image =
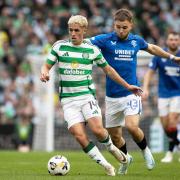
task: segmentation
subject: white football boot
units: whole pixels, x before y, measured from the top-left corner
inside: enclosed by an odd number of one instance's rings
[[[128,160],[126,154],[125,154],[114,145],[111,145],[108,149],[108,150],[119,162],[123,164],[127,164],[128,162]]]
[[[172,162],[173,158],[173,153],[169,151],[164,155],[166,156],[162,159],[161,160],[162,163],[168,163]]]
[[[120,164],[119,171],[118,169],[118,174],[123,175],[127,174],[127,171],[129,166],[133,161],[133,157],[131,155],[127,154],[127,158],[128,162],[125,164]]]
[[[142,151],[146,164],[148,170],[152,170],[154,168],[155,164],[155,162],[152,154],[149,148],[147,147]]]
[[[110,176],[115,176],[116,175],[115,170],[115,168],[110,164],[106,166],[105,169],[107,175]]]

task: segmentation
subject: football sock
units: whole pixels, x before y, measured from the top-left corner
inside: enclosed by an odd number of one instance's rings
[[[167,130],[165,131],[167,136],[174,141],[175,145],[178,145],[179,143],[178,136],[177,138],[178,135],[177,128],[167,128],[169,129],[165,129]]]
[[[87,145],[88,146],[83,149],[85,153],[87,153],[90,157],[92,159],[98,163],[99,164],[103,166],[104,167],[110,166],[109,165],[109,163],[107,161],[96,146],[95,146],[93,142],[91,142]]]
[[[169,141],[169,151],[172,152],[173,152],[174,146],[175,148],[175,144],[174,141]]]
[[[179,145],[179,141],[177,136],[178,136],[177,128],[176,127],[174,128],[168,128],[165,130],[166,134],[169,138],[169,151],[173,151],[173,150],[175,146],[175,145]]]
[[[104,146],[105,144],[105,146],[110,153],[120,162],[123,163],[127,161],[127,157],[126,159],[125,155],[123,155],[121,151],[113,144],[111,139],[109,135],[108,135],[106,139],[105,137],[105,140],[99,142],[102,143]]]
[[[143,141],[137,142],[136,143],[142,151],[143,150],[147,147],[147,144],[145,136],[144,137],[142,140]]]
[[[113,147],[114,146],[111,139],[109,135],[108,134],[107,138],[103,139],[105,140],[100,141],[101,144],[105,145],[108,151],[110,151]]]
[[[126,154],[127,154],[127,152],[126,143],[118,149],[120,149],[120,150]]]

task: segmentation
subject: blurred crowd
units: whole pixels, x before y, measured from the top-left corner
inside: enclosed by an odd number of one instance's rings
[[[88,36],[92,36],[96,34],[110,32],[113,24],[112,14],[119,8],[128,8],[132,10],[135,16],[135,25],[134,32],[140,34],[149,42],[155,43],[162,46],[164,45],[164,38],[168,32],[174,30],[178,32],[180,31],[180,0],[114,0],[58,0],[34,0],[30,1],[26,0],[1,0],[0,3],[0,124],[15,123],[20,125],[18,126],[25,126],[31,122],[35,113],[35,109],[33,104],[34,82],[34,76],[32,72],[31,65],[27,58],[27,54],[36,55],[45,55],[48,53],[51,46],[56,40],[67,38],[68,33],[67,28],[67,19],[73,14],[81,14],[88,17],[89,25]],[[98,95],[100,99],[100,104],[103,103],[104,98],[103,87],[98,87]]]

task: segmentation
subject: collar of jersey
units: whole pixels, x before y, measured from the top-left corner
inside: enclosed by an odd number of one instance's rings
[[[115,31],[114,33],[113,31],[112,36],[112,40],[114,40],[119,41],[120,39]],[[128,38],[125,40],[122,41],[132,40],[133,39],[133,35],[130,33],[129,32]]]
[[[176,56],[180,56],[180,48],[178,48],[178,49],[174,55]],[[168,47],[164,47],[163,50],[165,50],[167,53],[169,51]]]

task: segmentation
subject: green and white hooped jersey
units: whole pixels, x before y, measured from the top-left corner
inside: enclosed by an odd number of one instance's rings
[[[47,59],[46,63],[53,65],[57,62],[58,62],[58,66],[59,70],[58,69],[60,79],[59,84],[59,88],[60,98],[75,97],[88,94],[92,94],[95,95],[95,89],[94,82],[93,84],[91,73],[92,75],[92,68],[93,64],[96,64],[97,66],[104,67],[108,64],[107,63],[100,51],[97,47],[86,41],[82,41],[84,42],[82,44],[77,46],[72,44],[72,42],[68,40],[60,40],[62,41],[57,41],[52,47],[51,51]]]

